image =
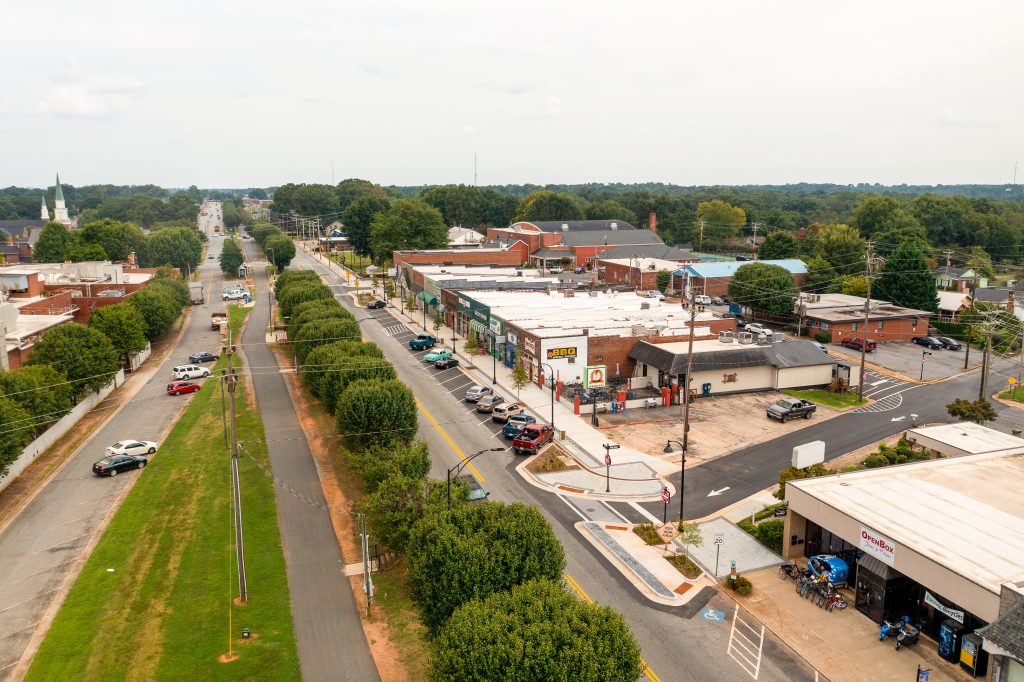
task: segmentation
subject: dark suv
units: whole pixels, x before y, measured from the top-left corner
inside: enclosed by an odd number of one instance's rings
[[[954,351],[958,351],[962,349],[961,343],[955,340],[948,337],[934,337],[941,343],[944,348]]]
[[[937,338],[926,336],[916,336],[911,339],[912,343],[926,347],[933,350],[943,349],[944,345]]]

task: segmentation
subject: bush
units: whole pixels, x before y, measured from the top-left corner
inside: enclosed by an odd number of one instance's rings
[[[826,344],[830,344],[832,341],[832,333],[825,331],[819,331],[814,334],[814,339],[819,343]]]
[[[354,470],[363,478],[368,493],[375,492],[383,482],[400,476],[415,480],[426,479],[431,463],[429,452],[425,442],[418,439],[407,445],[394,445],[386,447],[372,447],[361,453],[345,453]]]
[[[307,354],[317,347],[344,340],[360,341],[360,331],[358,323],[354,319],[329,318],[321,320],[313,320],[295,330],[290,329],[289,338],[298,361],[304,364]]]
[[[730,586],[734,591],[741,595],[748,595],[752,592],[753,586],[751,582],[741,575],[737,575],[735,579],[729,580]]]
[[[322,283],[320,277],[313,270],[295,270],[282,273],[275,279],[274,289],[275,295],[279,296],[284,287],[288,286],[289,284],[301,281],[305,282]]]
[[[890,465],[888,461],[884,456],[878,454],[874,454],[867,457],[863,462],[864,466],[868,468],[877,468]]]
[[[337,427],[346,447],[352,450],[359,450],[376,446],[385,446],[393,442],[408,443],[412,441],[418,428],[416,403],[411,390],[399,380],[381,381],[360,380],[349,385],[338,400],[336,416]]]
[[[334,295],[330,288],[321,283],[301,281],[286,285],[277,296],[281,314],[285,317],[290,317],[295,306],[304,302],[318,300],[334,300]]]
[[[782,553],[784,521],[780,519],[764,520],[754,527],[754,537],[762,544],[778,554]]]
[[[785,500],[785,485],[788,480],[796,479],[811,478],[829,474],[832,472],[821,464],[815,464],[811,466],[803,469],[797,469],[793,467],[789,467],[779,472],[779,489],[773,495],[778,499]]]
[[[665,540],[658,533],[653,524],[649,523],[644,524],[639,524],[633,527],[633,532],[646,542],[647,545],[657,545],[666,544]]]

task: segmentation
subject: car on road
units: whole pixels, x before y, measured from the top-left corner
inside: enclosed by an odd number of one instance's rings
[[[694,297],[694,302],[699,305],[712,305],[712,300],[710,296],[704,295],[698,295]]]
[[[711,299],[713,305],[724,305],[724,301],[721,297],[717,296],[712,296]]]
[[[148,458],[144,456],[120,455],[112,455],[104,458],[93,464],[92,469],[93,473],[99,476],[116,476],[119,472],[134,469],[144,469],[148,462]]]
[[[512,415],[508,418],[502,430],[503,437],[511,439],[515,438],[527,425],[535,423],[537,421],[535,417],[521,413]]]
[[[414,350],[423,350],[434,347],[438,340],[433,336],[428,334],[420,334],[408,341],[410,348]]]
[[[556,266],[554,267],[548,268],[548,272],[552,274],[559,274],[563,272],[563,268],[561,267]]]
[[[157,451],[157,443],[151,441],[131,440],[124,440],[107,447],[105,451],[107,455],[111,456],[122,455],[131,455],[152,454]]]
[[[524,410],[519,404],[512,402],[507,402],[495,406],[492,411],[492,420],[498,422],[505,422],[512,416],[520,413]]]
[[[188,361],[191,363],[201,363],[212,362],[218,360],[219,356],[213,353],[204,351],[189,355]]]
[[[842,340],[841,345],[859,351],[872,352],[877,349],[877,343],[873,341],[864,339],[859,337],[847,337]]]
[[[506,402],[504,398],[497,394],[492,393],[477,400],[476,411],[482,413],[491,413],[495,407]]]
[[[437,350],[427,354],[423,359],[426,362],[431,362],[436,363],[437,361],[444,360],[452,356],[453,354],[452,350],[444,347],[443,349]]]
[[[476,402],[485,396],[491,393],[491,388],[480,385],[472,385],[467,391],[465,395],[465,401],[472,402]]]
[[[526,426],[514,439],[512,445],[514,451],[518,454],[526,453],[530,454],[534,454],[553,437],[553,428],[549,425],[545,425],[534,423]]]
[[[180,395],[195,392],[200,390],[201,386],[189,381],[176,381],[168,384],[165,392],[169,395]]]
[[[471,502],[485,501],[489,494],[481,485],[473,475],[459,475],[456,480],[459,484],[466,486],[468,490],[467,495],[467,500]]]
[[[772,336],[772,330],[759,323],[749,323],[744,326],[744,331],[760,336],[763,335]]]
[[[459,365],[459,360],[456,358],[449,356],[449,357],[436,361],[434,365],[436,369],[441,370],[446,370],[455,367]]]
[[[776,419],[783,423],[792,418],[801,417],[809,420],[818,407],[813,402],[792,397],[785,397],[767,406],[766,411],[767,418]]]
[[[246,297],[246,293],[241,290],[232,290],[230,291],[223,292],[222,297],[222,301],[241,300]]]
[[[212,260],[215,259],[215,256],[211,254],[211,255],[208,256],[208,260]]]
[[[933,337],[923,336],[916,336],[911,339],[912,343],[923,346],[930,349],[935,350],[943,349],[944,347],[942,343],[937,339]]]
[[[942,344],[944,348],[950,350],[954,351],[958,351],[962,349],[962,344],[954,339],[947,337],[934,337]]]
[[[380,300],[372,300],[367,306],[368,309],[380,309],[385,308],[386,305],[384,301]]]
[[[204,378],[210,375],[210,369],[197,365],[183,365],[172,368],[172,379],[177,380],[187,380],[195,378]]]

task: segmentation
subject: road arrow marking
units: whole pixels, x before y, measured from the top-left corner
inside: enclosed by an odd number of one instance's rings
[[[892,422],[896,422],[901,421],[905,419],[905,416],[899,416],[901,417],[896,417],[891,419],[890,421]]]
[[[727,486],[719,490],[713,490],[708,493],[707,497],[720,495],[722,494],[726,491],[730,489],[731,488]]]

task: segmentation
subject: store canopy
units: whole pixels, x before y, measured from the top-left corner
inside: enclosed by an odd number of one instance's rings
[[[436,306],[439,300],[434,296],[427,294],[424,292],[419,292],[417,295],[417,299],[421,301],[425,301],[427,305],[432,306]]]
[[[470,328],[482,334],[488,334],[491,332],[486,325],[476,320],[469,320],[469,324]]]

